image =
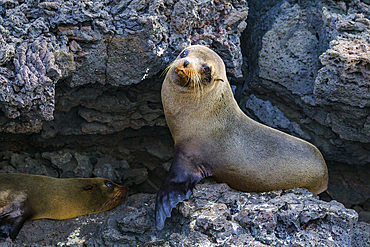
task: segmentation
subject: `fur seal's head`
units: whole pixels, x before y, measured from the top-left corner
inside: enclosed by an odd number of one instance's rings
[[[56,191],[52,195],[48,195],[48,198],[44,204],[49,204],[47,212],[42,208],[35,210],[42,213],[36,214],[33,219],[43,218],[62,219],[72,218],[81,215],[98,213],[110,210],[119,205],[127,196],[128,192],[128,188],[117,184],[108,179],[96,177],[98,178],[83,178],[57,179],[60,182],[53,185],[60,187],[52,190]],[[47,188],[43,188],[42,191],[48,191]],[[36,205],[36,207],[41,207],[43,206]],[[57,201],[54,199],[60,197]],[[46,184],[44,185],[48,186],[51,184]],[[60,193],[59,196],[55,194]]]
[[[222,60],[217,53],[206,47],[201,45],[191,45],[183,50],[178,56],[175,61],[171,63],[167,69],[168,71],[166,78],[171,76],[170,80],[175,83],[184,88],[184,90],[199,91],[203,91],[213,87],[218,81],[227,81],[225,66]]]
[[[127,196],[128,192],[128,188],[124,186],[119,185],[107,179],[101,178],[93,178],[89,179],[78,179],[82,182],[79,186],[80,194],[81,198],[84,198],[85,202],[84,203],[91,212],[102,212],[107,211],[119,205]]]

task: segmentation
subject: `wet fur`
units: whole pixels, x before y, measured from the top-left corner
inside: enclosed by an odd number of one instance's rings
[[[180,202],[188,198],[196,183],[204,177],[213,176],[217,182],[226,182],[231,187],[242,191],[257,192],[304,187],[316,194],[326,190],[328,179],[327,167],[321,153],[312,145],[307,142],[256,122],[248,117],[242,112],[234,98],[232,91],[227,79],[225,67],[222,59],[214,52],[205,46],[190,46],[186,57],[179,56],[169,67],[162,88],[161,96],[166,119],[175,143],[175,151],[174,160],[168,175],[157,193],[156,206],[156,225],[158,229],[163,229],[165,219],[171,215],[171,210]],[[202,76],[193,79],[194,73],[188,70],[198,71],[202,75],[200,68],[205,62],[211,67],[211,80],[205,84]],[[192,66],[182,72],[186,76],[178,75],[177,71],[182,71],[185,59],[189,61]]]
[[[14,240],[25,221],[30,220],[46,218],[53,219],[66,219],[88,214],[103,212],[112,209],[124,200],[127,195],[127,188],[116,184],[106,179],[100,178],[82,178],[60,179],[43,176],[23,174],[8,174],[0,173],[0,239],[9,237]],[[111,182],[111,187],[105,186],[107,181]]]

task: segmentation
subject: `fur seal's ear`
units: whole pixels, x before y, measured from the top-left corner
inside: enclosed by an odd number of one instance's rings
[[[213,78],[214,82],[219,81],[225,81],[219,76],[214,76]]]
[[[161,187],[157,193],[155,210],[156,226],[158,230],[163,229],[164,225],[165,219],[171,216],[171,212],[173,208],[175,208],[178,203],[189,198],[192,193],[192,190],[195,186],[204,176],[204,174],[191,169],[194,165],[190,159],[176,152],[168,175],[162,184]]]
[[[82,188],[86,191],[90,191],[94,190],[95,186],[93,185],[88,185]]]
[[[26,208],[14,208],[13,210],[4,212],[5,213],[0,214],[0,239],[4,239],[8,237],[9,237],[14,241],[23,225],[25,221],[33,217],[30,210]]]

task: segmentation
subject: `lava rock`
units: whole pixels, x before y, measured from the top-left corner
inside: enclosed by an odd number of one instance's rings
[[[247,31],[242,35],[244,53],[248,67],[246,69],[248,76],[243,88],[242,106],[245,111],[257,120],[270,126],[300,137],[309,141],[319,148],[327,160],[352,164],[367,165],[370,161],[369,149],[370,137],[369,113],[370,91],[369,49],[370,26],[369,5],[360,1],[314,1],[293,3],[289,1],[266,1],[262,4],[257,1],[249,1],[250,7],[254,9],[249,15]],[[276,117],[276,108],[283,113],[284,117]],[[272,107],[265,105],[270,103]]]
[[[100,83],[104,85],[125,86],[146,82],[145,79],[153,78],[169,64],[183,48],[191,43],[207,45],[214,48],[224,59],[229,73],[236,78],[242,77],[241,69],[242,63],[239,38],[246,25],[248,9],[246,0],[223,0],[215,2],[208,1],[132,1],[122,0],[114,4],[109,1],[103,1],[99,3],[57,0],[53,2],[43,2],[39,3],[30,1],[2,3],[3,15],[0,19],[0,72],[5,72],[0,74],[0,107],[7,119],[0,123],[0,132],[15,133],[37,133],[41,131],[43,123],[54,119],[55,103],[55,85],[61,81],[70,87],[80,87],[86,84]],[[106,116],[101,118],[110,119],[113,126],[105,126],[99,123],[85,123],[82,129],[83,133],[108,133],[130,127],[139,128],[157,117],[158,112],[154,111],[141,116],[145,120],[123,119]],[[83,117],[89,114],[81,110]]]
[[[14,244],[63,245],[83,244],[132,246],[133,245],[160,246],[187,246],[191,244],[197,246],[284,246],[290,245],[299,246],[313,246],[317,245],[332,246],[351,246],[351,241],[359,246],[364,246],[369,243],[366,235],[369,224],[363,223],[356,225],[357,219],[357,213],[353,210],[344,208],[342,204],[335,201],[327,202],[320,201],[317,197],[305,189],[297,189],[264,193],[244,193],[230,189],[226,184],[219,184],[208,182],[197,185],[191,198],[180,205],[166,222],[164,230],[156,231],[154,221],[154,214],[155,194],[137,194],[129,196],[126,202],[108,212],[61,221],[41,220],[26,222]],[[0,243],[4,245],[11,242],[7,241]]]

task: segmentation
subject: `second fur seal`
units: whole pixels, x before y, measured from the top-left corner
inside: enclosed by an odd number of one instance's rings
[[[37,175],[21,174],[12,174],[0,173],[0,239],[9,237],[14,241],[25,221],[45,218],[54,219],[68,219],[82,215],[91,214],[107,211],[119,205],[127,196],[128,188],[114,183],[108,179],[100,178],[55,178]]]
[[[170,66],[162,86],[161,96],[166,120],[175,144],[175,153],[169,173],[157,193],[156,202],[156,229],[162,229],[166,218],[171,216],[171,211],[180,202],[189,198],[195,185],[204,177],[211,176],[218,182],[224,182],[234,189],[247,192],[262,192],[303,187],[317,194],[327,190],[328,176],[327,166],[321,154],[316,147],[305,141],[259,123],[251,119],[242,112],[233,96],[226,74],[225,66],[221,58],[213,51],[205,46],[193,45],[184,49]]]

